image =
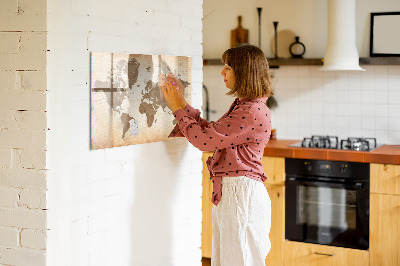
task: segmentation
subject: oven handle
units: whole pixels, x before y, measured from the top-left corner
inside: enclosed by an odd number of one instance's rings
[[[361,182],[352,183],[342,182],[323,181],[319,180],[313,181],[305,180],[301,178],[292,177],[288,177],[287,180],[288,181],[292,181],[306,185],[314,185],[323,184],[327,185],[331,184],[336,185],[340,185],[345,187],[357,189],[361,189],[363,187],[363,183]]]

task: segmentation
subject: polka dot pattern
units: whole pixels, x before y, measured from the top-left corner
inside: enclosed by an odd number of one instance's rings
[[[174,112],[175,119],[179,122],[171,133],[169,137],[179,137],[183,136],[187,138],[193,146],[203,151],[215,151],[214,155],[207,160],[207,166],[210,173],[210,178],[213,184],[213,193],[212,200],[213,204],[217,205],[221,199],[221,181],[224,176],[245,176],[263,182],[267,179],[261,163],[264,149],[269,140],[269,134],[271,127],[270,111],[266,106],[267,97],[264,98],[235,100],[228,111],[216,122],[209,122],[200,117],[200,111],[188,105],[184,109],[180,109]]]

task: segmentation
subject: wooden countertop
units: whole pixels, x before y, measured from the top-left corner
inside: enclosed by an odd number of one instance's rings
[[[368,152],[362,151],[340,150],[310,148],[290,147],[289,145],[302,141],[300,140],[270,140],[264,151],[264,156],[271,156],[291,158],[311,159],[322,160],[347,161],[356,162],[375,163],[400,164],[400,145],[384,145],[378,148]]]

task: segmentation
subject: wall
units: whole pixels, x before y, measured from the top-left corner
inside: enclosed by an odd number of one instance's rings
[[[201,85],[202,81],[202,0],[162,0],[141,1],[137,0],[83,0],[57,1],[48,1],[48,56],[47,60],[48,112],[48,192],[47,196],[49,212],[48,227],[48,249],[47,264],[60,266],[97,265],[201,265],[201,187],[202,173],[201,152],[195,149],[184,139],[93,151],[90,150],[90,52],[103,52],[184,55],[193,57],[193,105],[198,108],[202,103]]]
[[[230,31],[236,28],[238,24],[237,17],[242,16],[242,26],[249,30],[249,43],[258,45],[258,15],[257,8],[262,7],[261,18],[261,47],[267,57],[273,56],[274,36],[274,30],[273,21],[279,21],[277,30],[284,33],[279,41],[288,44],[287,48],[278,46],[278,54],[282,48],[287,49],[294,40],[287,40],[286,38],[293,35],[300,36],[300,41],[304,43],[306,47],[306,52],[304,56],[308,58],[320,58],[324,56],[327,39],[327,0],[304,0],[300,1],[294,0],[282,0],[278,2],[271,0],[255,0],[251,1],[229,0],[221,0],[217,1],[209,0],[204,0],[203,36],[204,42],[204,58],[220,58],[221,54],[230,46]],[[370,12],[377,12],[400,11],[400,2],[397,0],[384,0],[380,1],[370,0],[356,0],[356,39],[357,47],[360,57],[369,57]]]
[[[37,0],[34,5],[26,1],[0,1],[0,136],[0,265],[44,265],[46,257],[46,220],[47,216],[46,203],[46,93],[46,0]]]
[[[321,72],[318,66],[283,66],[278,69],[271,70],[273,77],[273,87],[279,107],[272,111],[272,119],[273,127],[277,129],[278,138],[300,139],[313,135],[336,135],[340,138],[355,137],[376,137],[379,143],[386,144],[400,144],[400,102],[399,98],[400,78],[400,66],[380,66],[368,65],[365,72],[340,71],[336,72]],[[326,44],[326,17],[320,15],[326,11],[326,1],[305,1],[297,2],[285,0],[278,4],[264,1],[263,3],[254,2],[252,11],[238,2],[230,3],[233,7],[232,11],[227,11],[222,1],[217,2],[205,0],[204,5],[204,18],[203,22],[204,42],[204,58],[219,58],[221,53],[229,46],[229,30],[236,27],[235,16],[242,14],[245,21],[253,16],[254,23],[242,26],[250,29],[250,42],[257,45],[258,41],[256,35],[258,22],[257,5],[263,6],[269,24],[275,19],[284,25],[282,29],[288,28],[292,29],[302,37],[307,48],[306,57],[323,57]],[[357,1],[357,8],[357,44],[360,56],[369,57],[369,12],[393,11],[400,10],[400,2],[391,0],[379,1],[379,8],[374,1]],[[217,111],[209,116],[212,121],[218,119],[229,107],[233,99],[224,95],[226,90],[220,73],[222,66],[204,66],[204,82],[210,93],[210,109]],[[271,49],[266,45],[267,41],[263,39],[262,48],[267,55],[272,55]],[[215,38],[216,30],[227,34],[218,34],[223,38]],[[223,11],[225,16],[219,16]]]

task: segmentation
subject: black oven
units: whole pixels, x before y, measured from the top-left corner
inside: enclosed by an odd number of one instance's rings
[[[343,247],[367,250],[369,245],[369,164],[363,163],[299,159],[291,159],[287,158],[285,162],[286,175],[285,232],[286,239],[296,241]]]

